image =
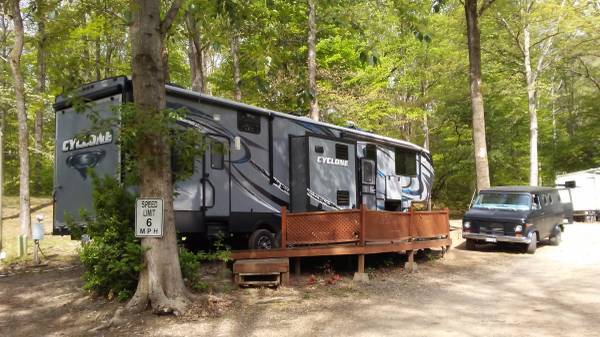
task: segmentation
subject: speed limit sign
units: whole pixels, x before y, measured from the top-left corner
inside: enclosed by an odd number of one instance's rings
[[[136,220],[135,237],[163,237],[163,200],[159,198],[138,198],[136,201]]]

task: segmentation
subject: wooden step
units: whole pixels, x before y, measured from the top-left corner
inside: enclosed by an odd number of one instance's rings
[[[280,284],[287,285],[289,282],[289,258],[268,258],[266,259],[247,259],[234,261],[233,270],[236,285],[260,285],[277,286]]]

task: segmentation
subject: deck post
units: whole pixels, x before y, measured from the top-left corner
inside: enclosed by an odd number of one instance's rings
[[[294,263],[295,271],[295,276],[299,277],[301,274],[301,259],[300,257],[296,257],[295,260],[295,265]]]
[[[357,254],[358,260],[357,272],[355,272],[353,280],[359,282],[369,282],[369,278],[368,273],[365,273],[365,267],[364,269],[365,263],[365,255],[363,254],[359,254],[358,256]]]
[[[287,247],[287,210],[286,206],[282,206],[281,213],[281,238],[280,247],[284,249]]]
[[[360,204],[360,230],[359,237],[360,243],[359,241],[360,246],[365,246],[366,238],[365,232],[366,216],[366,208],[364,204]]]
[[[359,256],[358,254],[358,273],[364,273],[365,260],[365,256],[364,254],[360,254]]]
[[[409,250],[407,251],[408,257],[408,262],[405,263],[405,270],[406,270],[410,273],[412,273],[416,271],[417,269],[417,267],[415,263],[414,262],[414,255],[415,251],[413,250]]]
[[[414,235],[415,235],[414,225],[413,218],[414,214],[412,213],[414,212],[413,209],[412,204],[409,209],[409,240],[412,240]]]

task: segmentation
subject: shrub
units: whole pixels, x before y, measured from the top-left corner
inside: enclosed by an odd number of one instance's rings
[[[143,266],[143,250],[138,239],[135,237],[133,228],[135,213],[135,197],[130,193],[113,177],[100,178],[91,173],[93,188],[93,205],[95,212],[94,216],[82,212],[82,217],[87,226],[81,230],[79,234],[87,234],[91,239],[88,243],[83,244],[79,254],[81,262],[84,268],[84,288],[95,292],[101,295],[115,294],[118,300],[123,301],[131,297],[136,288],[140,270]],[[73,232],[77,232],[75,226],[71,225]]]
[[[189,287],[196,291],[203,292],[209,289],[209,284],[201,280],[200,273],[201,262],[218,261],[227,262],[231,260],[231,251],[223,244],[221,240],[217,240],[213,245],[214,250],[211,252],[204,252],[202,251],[195,253],[183,247],[179,250],[179,260],[183,277]]]

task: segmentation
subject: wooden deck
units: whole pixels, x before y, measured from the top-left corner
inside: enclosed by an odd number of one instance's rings
[[[449,235],[450,230],[448,209],[437,211],[415,212],[412,209],[408,212],[396,212],[368,210],[364,206],[359,209],[325,212],[288,213],[285,206],[282,210],[281,239],[280,248],[267,250],[240,250],[231,252],[233,260],[282,258],[296,258],[296,269],[299,273],[299,262],[302,257],[347,255],[358,255],[358,273],[364,273],[364,255],[392,252],[406,252],[409,257],[409,270],[413,270],[413,255],[416,250],[430,248],[440,248],[446,251],[451,245],[452,241]]]

